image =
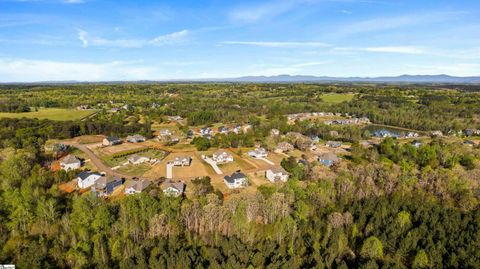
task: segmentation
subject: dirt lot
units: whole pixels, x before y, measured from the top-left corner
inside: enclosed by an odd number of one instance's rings
[[[93,145],[93,148],[89,146],[94,152],[97,156],[102,157],[108,156],[121,152],[129,151],[143,148],[147,147],[142,143],[123,143],[123,144],[105,147],[98,147],[98,145]]]
[[[207,169],[208,169],[207,164],[203,162],[197,154],[193,152],[185,153],[187,152],[179,152],[175,153],[170,154],[158,164],[154,166],[151,170],[145,173],[144,176],[150,178],[157,178],[166,176],[166,163],[173,160],[175,157],[187,155],[192,157],[192,162],[190,166],[180,167],[173,167],[173,179],[192,179],[197,177],[210,175]]]

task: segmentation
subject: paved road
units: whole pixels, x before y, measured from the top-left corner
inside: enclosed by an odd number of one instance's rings
[[[203,159],[209,164],[210,164],[212,168],[213,168],[216,173],[220,175],[223,174],[223,173],[217,165],[217,163],[213,160],[206,156]]]
[[[100,172],[104,172],[108,175],[113,176],[129,179],[133,178],[132,176],[120,173],[117,171],[113,170],[109,167],[104,164],[98,156],[93,153],[87,146],[80,144],[76,142],[62,142],[65,144],[77,148],[86,154],[87,154],[90,159],[90,160],[98,170]]]

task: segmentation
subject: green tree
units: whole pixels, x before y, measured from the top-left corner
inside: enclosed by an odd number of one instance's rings
[[[374,236],[371,236],[364,241],[361,249],[361,253],[360,253],[363,258],[370,259],[382,259],[383,257],[383,247],[382,243],[378,238]]]

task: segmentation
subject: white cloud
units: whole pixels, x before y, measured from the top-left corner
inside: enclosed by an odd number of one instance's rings
[[[465,14],[465,12],[426,12],[424,13],[418,13],[387,17],[379,17],[366,20],[360,21],[347,25],[342,26],[339,30],[339,34],[363,34],[361,33],[380,31],[410,26],[431,24],[454,19],[460,16]]]
[[[410,54],[427,54],[428,50],[424,47],[412,46],[375,46],[373,47],[356,48],[350,47],[336,47],[332,49],[332,52],[338,52],[342,54],[354,54],[360,52],[366,52],[387,53]]]
[[[86,47],[87,47],[89,43],[87,38],[88,34],[86,31],[79,29],[78,30],[78,36],[79,40],[81,40],[83,46]]]
[[[244,45],[249,46],[270,47],[329,47],[330,45],[325,43],[319,42],[279,42],[259,41],[224,41],[219,44],[224,45]]]
[[[413,46],[382,46],[378,47],[371,47],[363,48],[362,50],[370,52],[378,52],[391,53],[412,54],[422,54],[426,52],[424,48]]]
[[[183,41],[188,36],[189,32],[188,30],[183,30],[181,31],[180,31],[168,34],[161,36],[159,36],[150,41],[150,43],[157,45],[161,45],[178,43],[179,41]]]
[[[147,39],[114,39],[94,38],[90,38],[88,32],[78,28],[78,37],[84,47],[90,46],[107,47],[137,48],[138,48],[150,45],[157,46],[178,44],[185,41],[189,34],[189,30],[183,30],[160,36],[149,40]]]

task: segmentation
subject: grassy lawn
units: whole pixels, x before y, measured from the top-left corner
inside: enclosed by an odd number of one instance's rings
[[[76,110],[72,109],[52,108],[42,108],[37,111],[17,113],[0,113],[0,118],[30,118],[47,119],[60,121],[73,120],[78,120],[88,116],[96,112],[98,110]]]
[[[148,171],[153,167],[149,164],[143,163],[144,164],[140,164],[134,165],[130,164],[120,167],[117,171],[128,175],[135,176],[141,176],[146,172]]]
[[[339,103],[347,101],[348,102],[352,100],[355,94],[351,93],[344,93],[340,94],[336,93],[332,93],[330,94],[325,94],[321,96],[322,100],[327,103],[331,103],[336,104],[334,103]]]

